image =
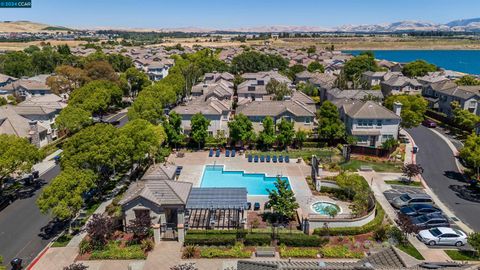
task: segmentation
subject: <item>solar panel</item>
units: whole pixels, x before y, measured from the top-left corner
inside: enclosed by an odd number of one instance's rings
[[[189,209],[245,209],[247,204],[247,192],[246,188],[192,188],[192,189],[188,198],[186,208]]]

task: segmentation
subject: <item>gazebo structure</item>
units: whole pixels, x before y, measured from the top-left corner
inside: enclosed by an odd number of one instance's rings
[[[237,229],[245,227],[245,220],[244,215],[247,208],[247,192],[246,188],[192,188],[186,205],[186,214],[185,218],[186,228],[193,229]]]

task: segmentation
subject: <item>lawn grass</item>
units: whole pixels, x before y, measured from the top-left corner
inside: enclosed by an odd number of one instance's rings
[[[140,245],[132,245],[124,247],[120,247],[120,242],[111,242],[105,246],[103,250],[97,250],[93,251],[91,255],[90,260],[141,260],[146,259],[146,256]]]
[[[480,256],[476,256],[471,252],[467,251],[455,250],[445,250],[445,252],[452,260],[465,261],[480,261]]]
[[[351,159],[351,160],[345,163],[340,164],[340,166],[343,170],[355,172],[360,169],[361,166],[370,166],[371,168],[377,172],[401,172],[401,165],[398,163],[385,162],[385,163],[378,162],[366,161]]]
[[[63,234],[63,235],[58,238],[58,239],[53,242],[52,247],[63,247],[67,246],[67,245],[73,237],[72,235],[68,234]]]
[[[424,258],[418,250],[409,242],[407,244],[397,245],[397,249],[398,248],[409,255],[419,260],[424,260]]]
[[[389,180],[385,181],[386,184],[393,185],[411,186],[414,187],[422,187],[422,184],[419,182],[412,181],[409,183],[404,181],[394,180]]]

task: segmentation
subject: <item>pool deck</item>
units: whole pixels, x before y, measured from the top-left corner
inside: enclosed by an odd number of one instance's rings
[[[237,157],[225,157],[223,152],[220,157],[208,157],[208,151],[201,151],[197,152],[187,152],[184,156],[180,158],[173,154],[168,158],[168,162],[180,166],[184,166],[178,180],[192,183],[194,187],[200,187],[201,180],[205,165],[225,165],[224,170],[231,171],[244,171],[247,173],[264,173],[268,176],[273,176],[280,175],[288,177],[291,187],[295,194],[296,199],[304,213],[314,213],[310,207],[312,203],[319,201],[325,201],[335,203],[341,207],[344,214],[349,213],[348,204],[334,200],[326,196],[314,196],[305,180],[306,176],[310,174],[311,167],[303,162],[297,163],[297,159],[291,159],[289,163],[262,163],[248,162],[246,156],[237,154]],[[268,196],[248,196],[248,201],[252,203],[259,202],[262,210],[264,205],[268,200]]]

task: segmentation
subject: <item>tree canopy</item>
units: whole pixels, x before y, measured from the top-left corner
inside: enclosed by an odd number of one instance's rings
[[[81,108],[93,114],[102,114],[106,112],[110,106],[120,104],[122,96],[122,92],[118,85],[108,81],[102,80],[96,80],[98,81],[93,81],[73,91],[70,97],[69,102],[69,106],[76,106]]]
[[[199,113],[197,113],[192,117],[191,122],[191,132],[190,136],[192,140],[196,143],[197,143],[199,148],[204,144],[209,134],[208,133],[208,128],[210,124],[210,120],[207,119],[203,114]]]
[[[319,125],[318,126],[319,137],[322,139],[333,141],[333,140],[343,138],[345,137],[345,127],[344,123],[340,120],[340,116],[337,108],[334,104],[329,101],[325,101],[321,106],[318,112]]]
[[[258,138],[258,142],[260,146],[266,149],[270,148],[275,142],[276,141],[275,126],[273,119],[268,116],[264,118],[262,122],[263,130],[259,133]]]
[[[248,117],[242,114],[237,114],[233,120],[228,122],[229,131],[230,137],[233,143],[237,143],[239,142],[242,144],[251,142],[255,140],[255,134],[252,123]]]
[[[477,115],[471,112],[460,107],[459,103],[456,101],[451,103],[451,105],[453,112],[453,119],[455,123],[461,127],[470,131],[474,129],[476,124],[480,122],[480,116]]]
[[[92,123],[91,112],[85,110],[79,107],[73,106],[67,106],[62,110],[56,119],[55,123],[60,130],[65,130],[69,133],[75,133],[79,131],[83,128],[91,124]]]
[[[277,128],[278,128],[277,140],[279,144],[281,147],[286,148],[290,145],[291,145],[295,136],[294,122],[286,120],[285,118],[282,118]]]
[[[283,100],[285,96],[291,96],[293,92],[293,90],[289,88],[287,83],[283,82],[280,82],[275,79],[272,78],[267,84],[266,86],[266,90],[268,94],[273,94],[274,96],[274,100]]]
[[[407,64],[403,67],[402,72],[405,76],[411,77],[415,77],[424,76],[428,74],[428,72],[433,72],[438,70],[437,66],[434,65],[427,62],[423,60],[417,60]]]
[[[176,147],[184,142],[185,137],[183,134],[181,126],[182,118],[179,114],[173,111],[169,113],[168,119],[163,120],[163,124],[167,137],[168,144],[172,147]]]
[[[428,102],[420,95],[390,95],[385,101],[385,105],[388,109],[393,110],[393,106],[396,101],[402,104],[402,108],[401,113],[402,122],[401,123],[402,127],[409,128],[417,126],[424,120],[424,116],[428,106]]]
[[[269,205],[273,208],[274,212],[280,216],[282,220],[288,220],[292,219],[294,215],[296,210],[300,206],[297,202],[294,194],[289,185],[288,181],[278,178],[274,184],[276,189],[268,190],[269,196]]]
[[[455,81],[457,85],[464,86],[476,86],[480,85],[480,80],[476,78],[475,77],[470,75],[466,75],[459,79],[458,79]]]
[[[234,57],[231,64],[231,69],[232,73],[238,74],[250,72],[268,71],[274,69],[282,70],[286,70],[288,65],[288,61],[282,57],[278,55],[264,54],[259,52],[253,51],[246,51]]]
[[[320,63],[317,61],[313,61],[307,66],[307,70],[310,72],[318,72],[323,73],[324,71],[324,66]]]
[[[464,146],[460,151],[460,156],[468,165],[469,166],[476,169],[480,167],[480,136],[479,136],[474,133],[467,137],[467,138],[464,144]]]
[[[124,94],[129,96],[134,97],[143,89],[152,84],[148,77],[145,73],[133,67],[126,69],[126,71],[120,75],[120,82],[124,90]]]
[[[361,76],[363,72],[370,71],[376,71],[379,69],[372,54],[364,53],[352,58],[345,63],[343,70],[347,80],[352,81],[359,81]]]

